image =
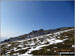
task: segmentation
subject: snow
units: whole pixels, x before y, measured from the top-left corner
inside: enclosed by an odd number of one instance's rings
[[[56,52],[55,49],[54,52]]]
[[[69,36],[64,36],[67,37]]]
[[[16,49],[14,51],[24,50],[30,48],[28,47],[24,47],[26,48]]]
[[[19,45],[18,47],[23,47],[23,45]]]
[[[57,43],[60,43],[63,42],[68,39],[63,39],[63,40],[57,39],[55,38],[57,36],[57,34],[60,35],[61,33],[66,32],[71,30],[65,30],[65,31],[56,32],[56,33],[54,33],[53,37],[50,36],[50,35],[52,35],[52,34],[47,34],[48,35],[38,36],[38,37],[31,38],[32,39],[36,38],[37,39],[37,42],[39,42],[44,45],[40,45],[35,47],[35,48],[32,47],[26,53],[18,56],[23,56],[24,55],[25,56],[25,55],[32,56],[32,54],[28,54],[31,53],[32,51],[34,51],[34,50],[40,50],[42,47],[47,46],[52,44],[57,44]],[[47,37],[46,36],[50,36],[51,39],[47,38],[46,40],[43,41],[43,42],[41,42],[38,40],[38,38],[45,38],[43,36]],[[35,43],[34,42],[29,45],[35,45]],[[46,45],[46,44],[43,43],[46,43],[48,41],[50,43]],[[61,38],[59,36],[57,38]],[[57,48],[57,47],[54,47],[54,48]],[[66,38],[67,36],[65,36]],[[48,50],[49,52],[50,50]],[[54,52],[56,52],[55,50]],[[48,40],[46,41],[46,40]],[[54,37],[54,38],[53,38]]]
[[[10,44],[8,44],[8,47],[12,45]]]
[[[64,44],[66,43],[61,43]]]
[[[17,49],[16,46],[14,49],[10,49],[16,51],[27,49],[29,50],[25,53],[23,54],[18,54],[18,56],[27,56],[25,55],[29,56],[32,56],[32,54],[28,54],[35,50],[39,50],[43,48],[42,47],[51,45],[52,44],[62,43],[62,45],[64,41],[68,39],[69,38],[66,38],[62,40],[60,38],[61,37],[56,35],[59,35],[64,32],[66,32],[74,29],[69,29],[71,30],[67,30],[56,32],[52,34],[48,34],[36,37],[34,37],[32,38],[19,41],[15,41],[18,42],[19,42],[21,43],[17,46],[20,47],[21,47],[21,49]],[[24,48],[23,49],[23,44],[24,46],[23,42],[26,41],[27,41],[27,44],[24,44],[27,46],[29,46]],[[42,41],[38,39],[41,38],[43,39],[43,42],[40,42]],[[36,39],[36,42],[32,41],[35,39]],[[28,42],[28,40],[31,40],[31,42]],[[45,43],[49,42],[49,44],[45,44]],[[11,46],[11,44],[8,44],[8,46]],[[47,49],[47,51],[50,51],[50,49]],[[54,47],[52,48],[56,48],[58,47]],[[37,44],[37,45],[34,44],[38,43]],[[69,36],[64,36],[67,37]],[[9,53],[11,52],[6,52]],[[55,37],[57,36],[57,38]],[[59,39],[57,39],[58,37]],[[54,52],[56,52],[55,50]],[[15,53],[14,55],[16,55]],[[52,35],[52,36],[51,37],[51,35]],[[42,44],[42,45],[41,46],[41,44]],[[34,49],[34,47],[35,47],[35,48]],[[29,48],[31,49],[28,49]]]
[[[47,51],[50,51],[50,49],[47,49]]]
[[[61,38],[59,36],[56,38]]]
[[[35,48],[31,47],[33,48],[30,49],[24,54],[23,55],[30,55],[32,54],[28,54],[35,50],[40,50],[42,47],[50,45],[48,44],[46,45],[40,45]],[[54,44],[62,42],[65,40],[59,40],[52,38],[54,39],[49,40],[49,39],[46,40],[50,41],[50,44],[56,43]],[[22,56],[22,55],[18,55],[21,56]],[[55,50],[54,52],[56,52]]]
[[[35,45],[35,43],[33,42],[29,45]]]

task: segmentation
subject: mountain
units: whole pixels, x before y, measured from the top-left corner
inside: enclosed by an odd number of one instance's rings
[[[62,27],[60,28],[54,29],[44,30],[42,29],[38,30],[34,30],[31,32],[27,34],[21,35],[16,37],[12,37],[9,39],[7,39],[3,41],[1,41],[1,43],[14,41],[19,40],[21,40],[34,37],[43,35],[52,33],[65,30],[68,29],[74,28],[72,27]]]
[[[8,39],[4,41],[0,44],[1,50],[0,49],[1,53],[0,51],[1,55],[10,56],[24,56],[29,55],[27,56],[41,55],[59,55],[59,52],[61,51],[65,51],[69,52],[67,51],[74,52],[74,48],[71,46],[74,45],[74,27],[62,27],[64,28],[60,28],[48,30],[39,29],[41,30],[34,30],[28,34],[26,34],[16,37]]]

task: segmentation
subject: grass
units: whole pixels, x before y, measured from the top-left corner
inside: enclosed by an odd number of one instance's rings
[[[53,44],[48,46],[42,47],[42,49],[33,51],[32,50],[31,54],[36,55],[58,55],[58,52],[57,50],[63,50],[61,49],[70,50],[74,51],[74,48],[72,46],[74,43],[74,31],[69,31],[67,32],[61,33],[61,34],[56,36],[57,39],[61,39],[62,40],[68,38],[68,40],[64,41],[64,44],[62,43]],[[17,46],[21,43],[19,42],[9,42],[9,43],[1,46],[1,54],[4,54],[8,51],[6,50],[10,50],[14,48],[15,46],[17,49],[21,49],[21,48]],[[26,49],[24,50],[14,51],[13,49],[10,54],[11,55],[15,54],[13,53],[18,53],[22,54],[26,52],[28,49]],[[44,36],[44,38],[39,38],[40,41],[42,42],[48,38],[49,39],[51,38],[49,37],[54,35],[55,34],[49,36]],[[26,41],[23,42],[24,46],[25,47],[27,46],[24,44],[28,44],[28,42],[32,42],[31,38],[30,40]],[[35,41],[38,41],[37,40],[37,39],[33,39],[34,43],[35,42],[35,46],[39,45],[40,43]],[[8,44],[11,44],[11,46],[7,47]],[[44,43],[47,44],[49,44],[49,42]],[[48,51],[49,48],[50,51]],[[69,37],[64,37],[67,36]],[[56,47],[58,48],[53,48]],[[57,51],[57,52],[53,52],[56,51]],[[59,37],[61,38],[58,38]]]
[[[16,51],[10,51],[12,52],[8,54],[12,55],[16,53],[23,54],[30,48],[22,50]]]
[[[69,39],[65,41],[64,40],[64,44],[60,43],[47,46],[43,47],[41,48],[43,49],[32,51],[31,54],[36,55],[58,55],[58,51],[56,52],[53,51],[60,50],[64,50],[65,48],[66,52],[68,50],[74,51],[74,48],[72,46],[74,43],[74,34],[73,36],[74,32],[75,31],[68,31],[70,32],[65,32],[61,34],[60,39],[67,39],[63,36],[69,36],[67,38]],[[50,49],[50,51],[47,51],[47,49]],[[53,47],[57,47],[58,48],[53,48]]]

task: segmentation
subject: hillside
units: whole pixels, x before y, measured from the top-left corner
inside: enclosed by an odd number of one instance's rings
[[[29,38],[35,37],[43,35],[52,33],[65,30],[73,28],[74,27],[60,27],[62,28],[52,29],[46,30],[42,29],[36,30],[31,30],[33,31],[27,34],[24,34],[16,37],[12,37],[1,42],[1,43],[14,41],[19,40],[21,40]]]
[[[0,52],[2,56],[4,55],[7,56],[22,56],[29,55],[27,56],[41,55],[59,55],[59,52],[61,51],[65,51],[69,52],[67,51],[74,52],[74,48],[71,46],[74,45],[74,28],[72,27],[67,27],[65,28],[61,28],[49,30],[42,30],[42,29],[37,31],[33,31],[28,34],[23,35],[13,38],[12,37],[12,41],[10,41],[11,39],[6,40],[0,44],[1,50],[1,52]],[[16,40],[13,39],[17,38],[16,39]]]

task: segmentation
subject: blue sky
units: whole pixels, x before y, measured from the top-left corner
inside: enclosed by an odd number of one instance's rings
[[[27,33],[31,32],[33,30],[37,30],[42,28],[45,29],[52,29],[62,27],[69,27],[74,26],[74,3],[70,1],[71,2],[66,1],[68,2],[65,1],[61,2],[63,1],[59,2],[60,1],[52,2],[53,1],[48,2],[44,1],[46,2],[41,1],[35,2],[34,1],[32,2],[28,1],[30,2],[20,1],[2,1],[1,6],[1,37],[3,37],[7,38],[16,36]]]

